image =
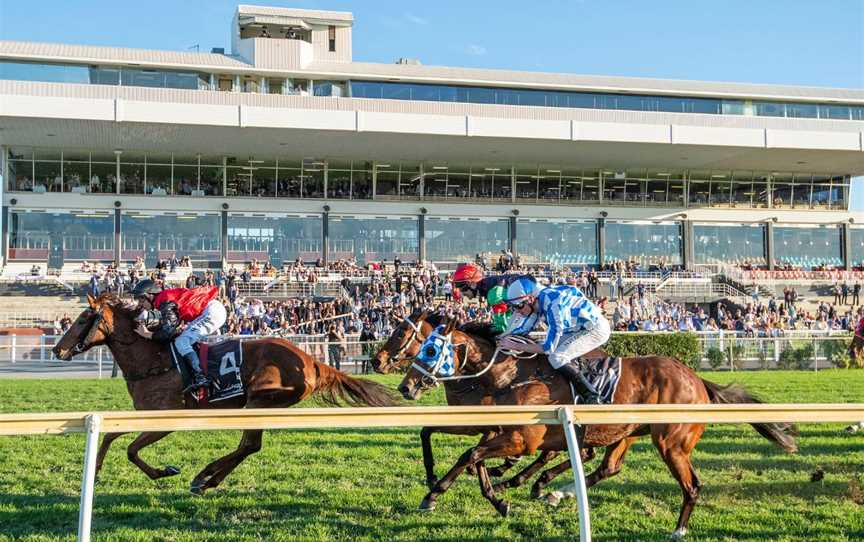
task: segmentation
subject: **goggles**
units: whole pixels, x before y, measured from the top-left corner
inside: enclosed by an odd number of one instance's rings
[[[522,309],[525,306],[533,302],[533,298],[529,296],[521,298],[511,301],[507,301],[507,305],[512,308],[518,310]]]

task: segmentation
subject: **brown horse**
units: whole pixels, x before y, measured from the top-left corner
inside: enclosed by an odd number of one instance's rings
[[[174,366],[168,345],[143,338],[135,332],[135,311],[114,295],[104,294],[97,299],[88,296],[89,308],[83,311],[53,349],[57,359],[66,360],[95,346],[106,344],[121,369],[136,410],[157,410],[193,408],[193,401],[184,395],[182,378]],[[287,407],[314,395],[331,404],[346,402],[352,405],[391,406],[393,402],[388,389],[378,383],[352,378],[315,360],[287,340],[273,338],[242,342],[244,364],[241,368],[241,377],[245,390],[244,395],[218,403],[218,408],[264,408]],[[198,494],[216,486],[248,456],[260,450],[263,430],[244,430],[238,449],[208,464],[191,482],[191,492]],[[142,432],[127,448],[128,458],[153,480],[180,473],[176,467],[154,468],[140,458],[138,451],[171,433],[166,432]],[[96,470],[98,474],[111,443],[123,433],[106,433],[98,452]]]
[[[486,404],[509,405],[567,404],[572,402],[571,390],[567,382],[551,369],[543,356],[520,360],[507,356],[493,361],[495,346],[490,338],[457,331],[451,322],[442,332],[434,331],[421,348],[438,356],[452,354],[455,374],[476,374],[494,362],[493,367],[477,379],[477,383],[486,393]],[[690,515],[698,498],[701,483],[690,461],[690,454],[702,435],[704,424],[624,424],[620,425],[591,425],[585,429],[583,441],[586,446],[607,448],[602,464],[586,479],[589,487],[619,472],[626,452],[638,437],[650,434],[656,448],[683,492],[683,501],[673,538],[680,538],[685,534]],[[758,402],[740,387],[723,387],[699,378],[692,369],[671,358],[651,356],[621,359],[621,376],[613,398],[615,404],[693,404]],[[557,451],[566,450],[566,440],[561,426],[523,426],[486,429],[497,433],[485,435],[477,446],[466,451],[452,468],[426,496],[419,507],[424,510],[433,510],[440,495],[444,493],[468,465],[476,465],[482,493],[500,513],[506,514],[510,507],[496,497],[483,461],[490,458],[533,454],[536,450]],[[787,424],[751,424],[759,433],[791,454],[797,450],[793,436],[794,426]],[[417,399],[431,383],[430,377],[412,367],[399,386],[407,397]],[[456,341],[466,344],[464,348],[452,348]]]
[[[424,310],[417,310],[400,322],[386,342],[371,360],[374,370],[382,374],[388,374],[407,365],[418,353],[421,345],[441,321],[441,317]],[[420,433],[423,461],[426,474],[426,485],[431,489],[438,480],[434,472],[434,458],[431,445],[431,434],[436,433],[463,435],[479,435],[484,433],[476,427],[422,427]],[[444,386],[447,404],[451,406],[480,404],[483,398],[479,386],[469,381],[465,383],[447,382]],[[507,457],[501,466],[489,470],[491,476],[500,476],[518,462],[519,458]]]
[[[864,318],[856,327],[853,338],[850,344],[848,352],[850,359],[850,367],[858,366],[859,367],[864,366],[863,358],[864,360]],[[864,431],[864,421],[856,423],[845,428],[846,433],[856,433],[860,431]]]

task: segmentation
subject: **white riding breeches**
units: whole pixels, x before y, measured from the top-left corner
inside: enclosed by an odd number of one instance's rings
[[[553,368],[557,369],[577,358],[605,344],[610,339],[611,331],[607,318],[599,318],[594,326],[592,330],[583,330],[565,334],[560,340],[557,348],[555,352],[548,354],[548,359],[550,364]]]
[[[193,345],[204,338],[217,332],[225,324],[227,317],[226,311],[222,303],[214,299],[209,302],[200,316],[188,324],[186,328],[174,341],[177,350],[182,356],[193,352]]]

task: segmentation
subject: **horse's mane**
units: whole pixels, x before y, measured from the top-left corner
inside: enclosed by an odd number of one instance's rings
[[[128,316],[133,311],[127,305],[125,301],[120,296],[115,293],[106,292],[99,295],[96,300],[97,304],[111,307],[112,310],[116,313],[118,312]]]
[[[482,340],[492,344],[496,343],[496,338],[499,333],[494,328],[491,323],[471,321],[459,326],[456,330],[472,336],[473,338]],[[427,314],[425,321],[435,328],[441,325],[445,325],[448,319],[443,315],[437,312]]]

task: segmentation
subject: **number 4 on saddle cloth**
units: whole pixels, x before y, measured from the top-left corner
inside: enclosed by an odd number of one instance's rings
[[[213,344],[209,344],[201,342],[193,345],[199,356],[202,370],[208,377],[213,382],[208,394],[202,389],[195,390],[189,393],[200,406],[236,397],[244,394],[244,388],[241,376],[241,368],[243,364],[243,354],[240,340],[227,340]],[[171,351],[175,367],[181,374],[185,388],[192,384],[191,372],[171,342]]]

